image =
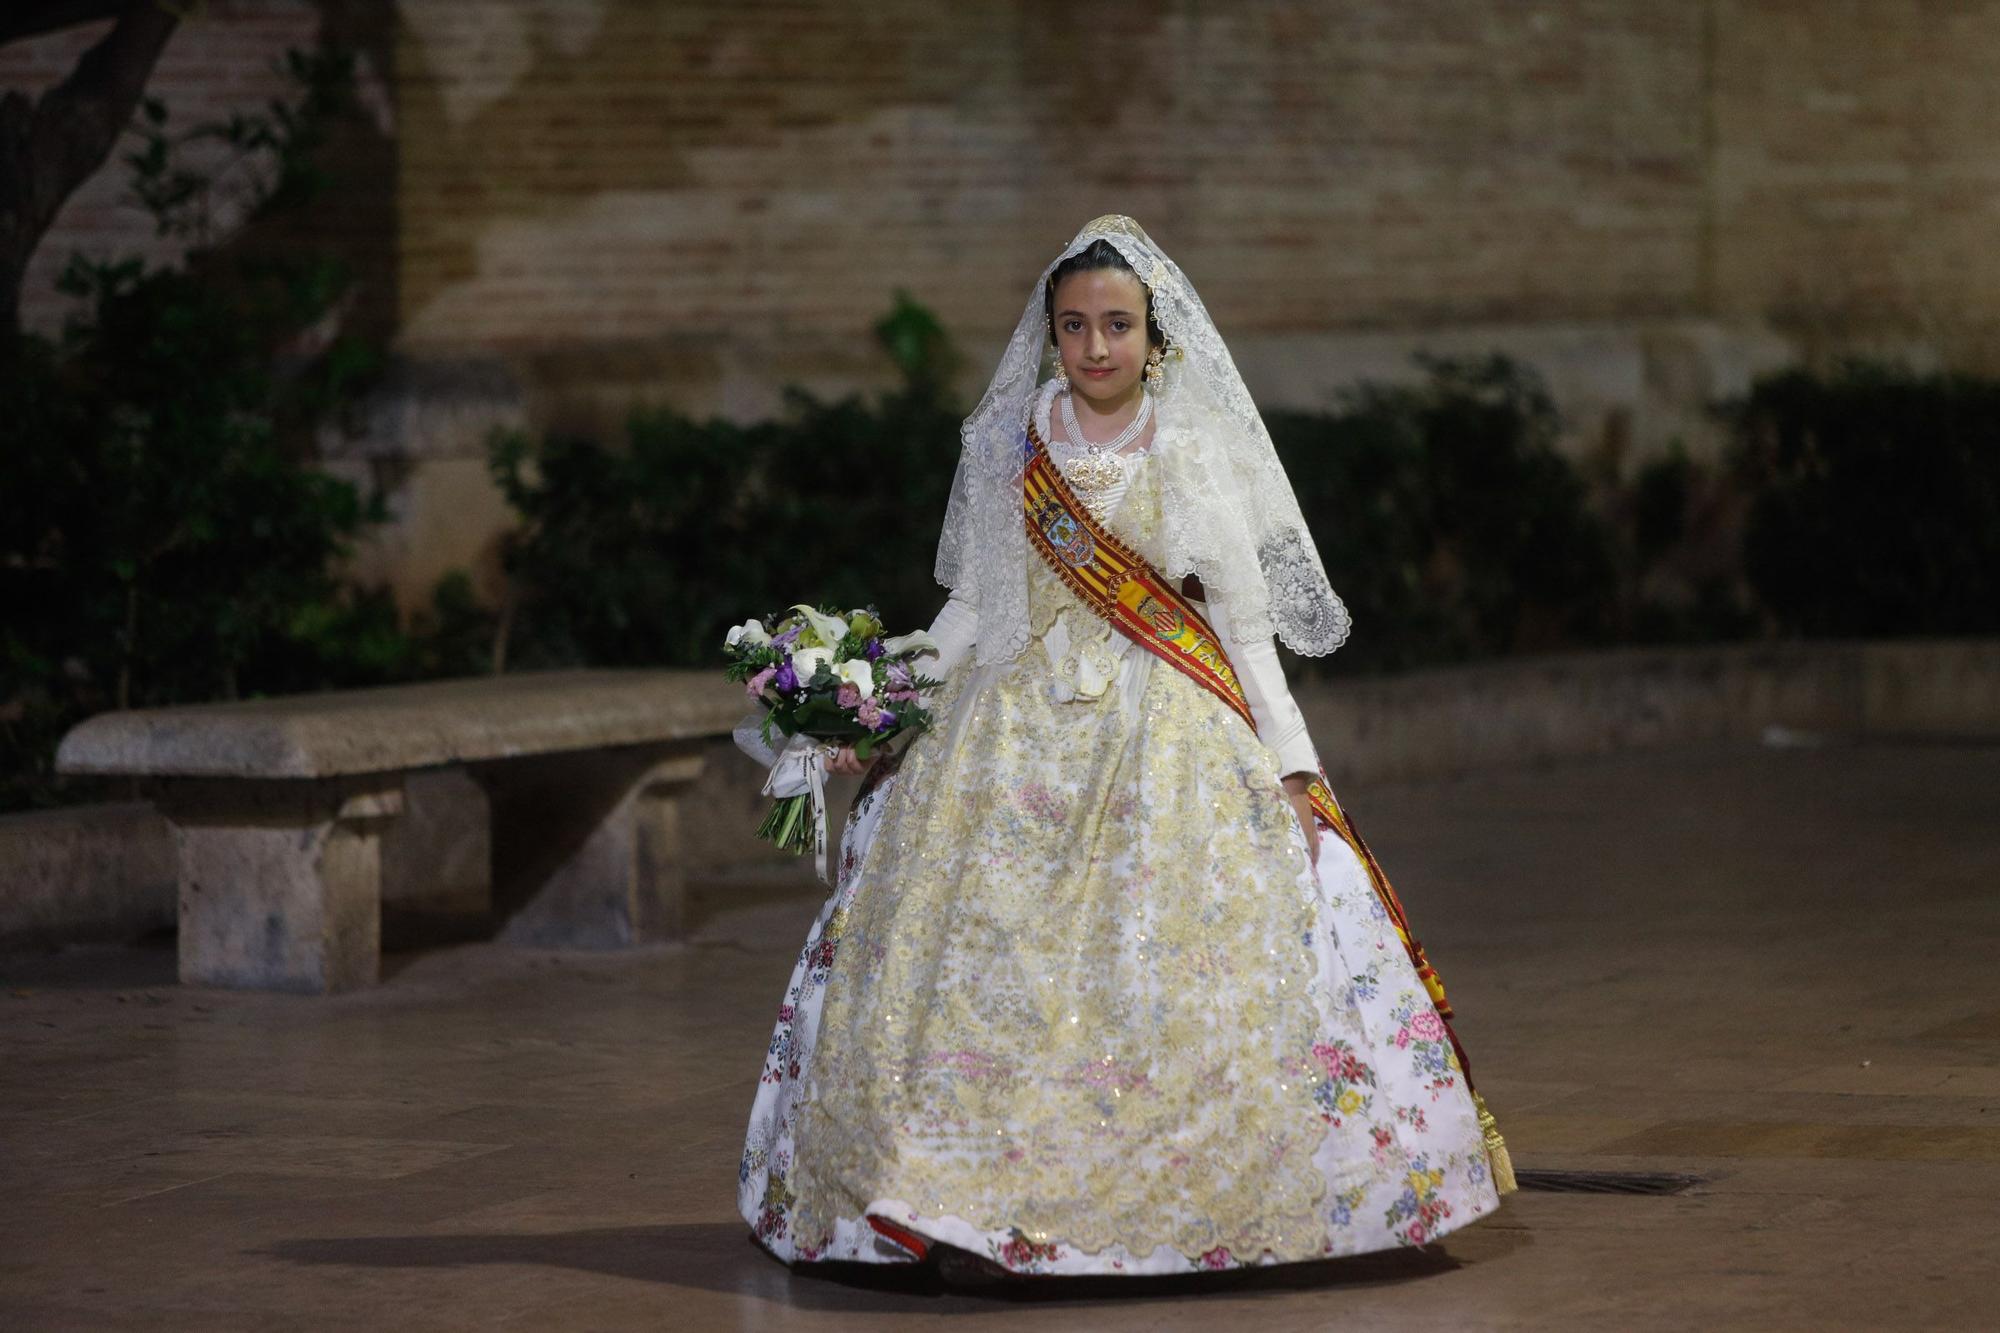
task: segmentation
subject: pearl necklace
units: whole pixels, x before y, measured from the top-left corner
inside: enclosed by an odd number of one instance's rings
[[[1139,437],[1151,420],[1153,405],[1151,394],[1142,394],[1140,406],[1130,423],[1115,438],[1102,442],[1092,442],[1082,433],[1070,390],[1059,393],[1062,422],[1070,441],[1083,447],[1084,455],[1068,460],[1062,470],[1085,503],[1095,509],[1094,501],[1101,498],[1123,478],[1125,464],[1121,450]]]

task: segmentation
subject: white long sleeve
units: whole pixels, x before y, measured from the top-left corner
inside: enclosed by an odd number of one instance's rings
[[[929,633],[939,646],[935,662],[919,664],[923,673],[943,681],[962,662],[977,640],[978,618],[975,606],[961,591],[954,589],[932,624]]]
[[[1316,774],[1320,765],[1302,713],[1291,695],[1272,638],[1267,634],[1246,642],[1234,635],[1225,609],[1219,603],[1209,603],[1205,614],[1233,665],[1258,728],[1259,738],[1278,755],[1280,775]]]

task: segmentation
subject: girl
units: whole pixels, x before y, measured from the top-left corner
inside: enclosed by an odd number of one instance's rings
[[[740,1171],[740,1207],[761,1242],[782,1260],[916,1261],[942,1242],[1021,1273],[1154,1274],[1298,1261],[1426,1242],[1495,1210],[1512,1172],[1447,1021],[1451,1011],[1386,882],[1332,796],[1276,658],[1273,635],[1305,655],[1333,652],[1349,629],[1266,431],[1217,331],[1182,273],[1128,217],[1089,223],[1040,277],[989,389],[968,421],[936,566],[952,596],[936,622],[937,728],[869,776],[847,827],[835,891],[805,942],[768,1052]],[[851,750],[833,750],[828,768],[860,773]]]

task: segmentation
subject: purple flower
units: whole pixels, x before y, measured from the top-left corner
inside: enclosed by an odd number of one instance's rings
[[[857,708],[861,701],[861,696],[858,687],[851,683],[843,683],[838,688],[836,698],[838,706],[851,709]]]
[[[901,662],[893,662],[887,669],[887,682],[891,687],[900,688],[908,688],[912,682],[911,674],[907,665]]]
[[[869,724],[876,732],[884,731],[894,726],[897,720],[897,714],[892,710],[881,707],[878,711],[878,720],[874,723]]]
[[[798,684],[796,674],[788,660],[778,668],[772,683],[780,692],[789,693],[796,689]]]
[[[915,701],[919,696],[919,692],[913,689],[892,689],[884,692],[883,698],[892,701]]]
[[[777,674],[776,668],[767,667],[752,676],[746,683],[746,694],[752,698],[759,698],[765,689]]]
[[[861,702],[856,711],[856,721],[866,728],[875,729],[884,711],[873,698]]]
[[[773,637],[774,644],[784,645],[788,647],[796,641],[802,631],[803,626],[795,624]]]
[[[884,650],[879,638],[870,638],[864,649],[864,655],[868,661],[872,662],[878,660],[883,654]]]

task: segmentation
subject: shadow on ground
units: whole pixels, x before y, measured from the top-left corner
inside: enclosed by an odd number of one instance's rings
[[[294,1239],[248,1253],[301,1264],[380,1268],[460,1268],[481,1265],[541,1265],[691,1289],[766,1297],[802,1308],[887,1311],[906,1308],[910,1299],[961,1297],[1004,1304],[1171,1298],[1211,1293],[1371,1287],[1417,1280],[1462,1267],[1461,1261],[1439,1247],[1391,1251],[1260,1269],[1157,1277],[1005,1279],[967,1283],[945,1280],[934,1264],[824,1263],[786,1267],[767,1255],[737,1223],[687,1223],[523,1234],[461,1234]],[[1530,1243],[1524,1232],[1483,1226],[1482,1261]]]

